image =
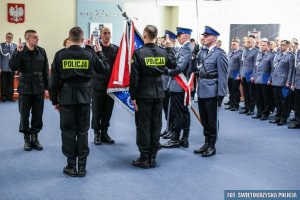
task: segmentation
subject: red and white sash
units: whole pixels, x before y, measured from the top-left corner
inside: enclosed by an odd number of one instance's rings
[[[181,72],[180,74],[178,74],[174,77],[177,82],[185,92],[184,101],[184,106],[188,106],[190,109],[191,105],[191,90],[192,92],[194,85],[193,87],[194,73],[191,73],[191,75],[188,82],[183,72],[182,74]]]

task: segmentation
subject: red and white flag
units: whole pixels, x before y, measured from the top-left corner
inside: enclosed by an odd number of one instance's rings
[[[188,106],[190,109],[191,105],[191,91],[193,90],[194,86],[193,82],[194,78],[194,73],[192,73],[188,81],[183,73],[179,73],[181,74],[178,74],[174,77],[177,82],[182,88],[185,92],[184,101],[184,106]]]

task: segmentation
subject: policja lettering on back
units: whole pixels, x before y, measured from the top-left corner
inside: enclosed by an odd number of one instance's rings
[[[63,65],[63,69],[89,69],[89,60],[62,60]]]
[[[165,58],[163,57],[148,57],[144,58],[145,60],[146,66],[165,66]]]

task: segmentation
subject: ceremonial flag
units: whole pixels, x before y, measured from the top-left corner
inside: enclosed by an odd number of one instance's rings
[[[132,57],[134,50],[139,48],[143,45],[143,41],[140,35],[136,30],[132,21],[128,21],[125,26],[125,30],[122,37],[117,55],[112,71],[112,72],[108,86],[107,93],[115,100],[121,104],[123,108],[124,108],[128,111],[133,114],[134,112],[134,108],[131,102],[129,91],[129,83],[131,63]]]

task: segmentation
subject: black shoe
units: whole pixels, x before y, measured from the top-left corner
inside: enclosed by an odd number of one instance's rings
[[[31,142],[32,148],[36,149],[34,150],[40,150],[38,151],[43,150],[43,147],[40,143],[38,139],[38,134],[37,133],[33,133],[31,136]]]
[[[5,102],[6,100],[7,99],[3,98],[2,97],[1,102]]]
[[[167,135],[163,136],[163,139],[171,139],[173,136],[173,132],[169,131]]]
[[[216,150],[215,147],[208,147],[208,149],[206,149],[206,151],[202,153],[202,157],[208,157],[212,156],[216,154]]]
[[[226,107],[225,110],[230,110],[234,107],[230,106],[228,107]]]
[[[27,151],[31,151],[32,149],[30,138],[30,134],[26,133],[24,133],[24,150]]]
[[[225,105],[230,105],[230,101],[229,101],[225,103],[223,104]]]
[[[254,119],[259,119],[263,116],[259,115],[256,115],[251,117]]]
[[[253,111],[249,111],[249,112],[245,114],[248,116],[254,115],[254,112]]]
[[[97,145],[101,145],[102,143],[101,139],[101,135],[100,130],[98,130],[94,129],[94,144]]]
[[[151,154],[149,160],[149,162],[150,168],[155,168],[156,166],[156,155]]]
[[[77,176],[79,177],[83,177],[86,176],[87,170],[86,171],[86,166],[87,158],[79,158],[78,161],[78,172]]]
[[[209,147],[207,143],[205,144],[197,150],[194,150],[194,154],[201,154],[205,152],[208,148]]]
[[[166,129],[160,134],[160,137],[162,137],[168,134],[169,130],[168,132]]]
[[[231,111],[238,111],[238,108],[236,107],[234,107],[229,110]]]
[[[76,167],[67,165],[68,166],[64,167],[63,172],[65,174],[72,177],[76,177],[77,175]]]
[[[272,119],[274,120],[270,120],[269,123],[275,123],[273,124],[278,123],[279,123],[280,120],[278,119]]]
[[[292,122],[296,121],[296,118],[293,118],[289,120]]]
[[[181,145],[179,140],[174,140],[172,139],[170,140],[166,143],[163,145],[162,144],[162,148],[179,148]]]
[[[101,136],[101,140],[103,143],[114,144],[115,142],[115,141],[111,139],[109,135],[108,136],[107,132],[105,132],[103,133],[102,131]]]
[[[286,125],[287,122],[285,121],[279,121],[281,122],[277,123],[277,126],[282,126]]]
[[[144,158],[146,159],[144,159],[141,157],[139,158],[138,159],[133,161],[132,164],[134,166],[139,167],[144,169],[148,169],[150,168],[149,159]]]
[[[242,110],[238,113],[241,114],[246,114],[250,111],[248,110]]]
[[[260,120],[264,121],[268,119],[268,116],[264,115],[263,114]]]
[[[185,148],[188,148],[189,147],[189,143],[188,139],[181,139],[180,141],[180,145]]]
[[[289,125],[288,128],[289,129],[296,129],[300,128],[300,124],[292,123],[294,124]]]

